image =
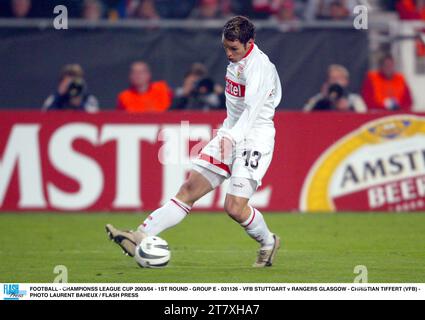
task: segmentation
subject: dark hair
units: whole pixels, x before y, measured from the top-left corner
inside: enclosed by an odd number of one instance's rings
[[[228,21],[225,25],[223,29],[223,35],[226,40],[233,41],[239,40],[242,44],[246,45],[250,39],[255,39],[255,27],[253,23],[247,18],[242,16],[236,16]]]
[[[189,69],[186,73],[184,78],[186,78],[193,75],[199,77],[199,78],[203,78],[207,76],[208,72],[208,70],[206,66],[204,64],[200,63],[197,62],[192,64]]]
[[[388,60],[394,60],[394,56],[390,53],[389,52],[385,52],[379,57],[378,64],[381,68],[382,67],[384,63]]]

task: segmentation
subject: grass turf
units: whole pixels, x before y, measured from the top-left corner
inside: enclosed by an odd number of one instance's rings
[[[0,282],[41,282],[50,283],[57,275],[52,272],[56,265],[66,265],[69,273],[69,282],[102,283],[214,283],[218,282],[267,283],[352,283],[356,276],[353,272],[355,266],[364,265],[368,268],[369,282],[414,283],[425,282],[425,214],[354,214],[320,215],[271,214],[265,215],[271,229],[282,237],[283,246],[273,267],[259,270],[251,268],[257,249],[256,243],[245,235],[244,230],[223,214],[193,214],[180,225],[162,234],[172,248],[172,260],[166,269],[140,269],[131,258],[124,256],[116,245],[107,240],[103,225],[110,222],[121,228],[135,228],[145,216],[124,214],[0,214]]]

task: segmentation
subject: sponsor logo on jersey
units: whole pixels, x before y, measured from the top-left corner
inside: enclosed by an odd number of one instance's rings
[[[344,208],[352,210],[389,211],[420,211],[425,209],[425,117],[420,117],[408,115],[400,115],[386,117],[369,123],[344,137],[323,153],[310,170],[304,184],[300,202],[301,211],[318,212],[331,212]]]
[[[226,77],[226,92],[231,95],[235,97],[239,97],[240,98],[245,97],[245,92],[246,86],[235,82]]]
[[[237,78],[239,79],[241,76],[244,70],[244,65],[239,65],[237,71]]]

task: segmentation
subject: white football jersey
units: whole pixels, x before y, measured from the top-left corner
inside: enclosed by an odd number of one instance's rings
[[[226,99],[227,117],[218,133],[219,136],[230,138],[236,145],[246,140],[263,141],[269,141],[274,143],[275,130],[273,121],[275,110],[281,101],[282,97],[282,92],[280,80],[275,66],[263,52],[254,44],[245,57],[240,61],[236,63],[230,63],[227,68],[225,93]]]

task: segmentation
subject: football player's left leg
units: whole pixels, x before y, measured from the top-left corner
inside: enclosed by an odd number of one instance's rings
[[[261,212],[247,204],[249,200],[256,190],[256,182],[252,180],[241,178],[231,178],[230,187],[225,202],[225,209],[228,214],[243,227],[244,227],[248,235],[259,243],[261,247],[259,252],[254,267],[262,267],[271,266],[277,252],[280,247],[280,238],[270,231]]]

